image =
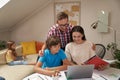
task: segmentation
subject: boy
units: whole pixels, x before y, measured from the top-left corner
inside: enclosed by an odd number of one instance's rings
[[[44,52],[44,56],[40,57],[36,65],[35,66],[35,71],[41,74],[44,74],[50,76],[54,75],[55,76],[58,72],[62,70],[66,70],[67,69],[67,65],[70,65],[69,61],[68,61],[66,56],[63,50],[61,49],[60,48],[60,39],[58,37],[54,36],[50,36],[46,41],[46,46],[47,48]],[[63,66],[61,63],[62,60]]]

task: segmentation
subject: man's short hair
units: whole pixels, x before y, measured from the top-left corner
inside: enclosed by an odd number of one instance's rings
[[[68,16],[65,12],[61,12],[57,14],[57,20],[61,20],[67,18],[68,20]]]

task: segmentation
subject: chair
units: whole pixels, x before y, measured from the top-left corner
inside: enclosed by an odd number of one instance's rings
[[[97,56],[100,56],[98,57],[103,58],[106,52],[106,49],[104,45],[102,44],[95,44],[96,46],[96,50],[95,51]]]

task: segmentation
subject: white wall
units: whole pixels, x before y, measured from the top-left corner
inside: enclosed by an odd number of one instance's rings
[[[15,28],[12,33],[12,37],[11,38],[15,40],[17,42],[24,41],[35,40],[44,41],[46,39],[46,35],[49,29],[49,27],[51,27],[54,22],[53,18],[54,19],[53,15],[54,17],[53,7],[53,3],[50,4],[46,7],[43,9],[38,13],[33,16],[28,20],[22,24],[19,25],[15,27]]]
[[[112,27],[117,30],[117,43],[120,44],[120,39],[119,37],[120,33],[120,14],[120,0],[66,0],[66,2],[69,1],[80,1],[81,3],[80,10],[81,8],[81,16],[80,21],[82,28],[83,26],[86,34],[87,39],[95,43],[101,43],[105,45],[106,45],[114,40],[113,37],[113,31],[111,31],[107,33],[100,33],[95,30],[91,29],[90,26],[92,23],[98,19],[98,15],[99,11],[104,10],[104,11],[108,11],[110,13],[109,18],[109,22]],[[47,33],[52,24],[54,24],[54,1],[51,3],[46,7],[38,12],[38,13],[33,16],[28,20],[23,23],[16,26],[14,27],[17,27],[13,30],[11,39],[13,39],[18,42],[22,41],[37,40],[44,41],[46,38]],[[60,2],[65,0],[55,0],[55,2]],[[120,47],[120,45],[119,44],[119,49]]]
[[[117,35],[120,34],[118,30],[120,30],[120,29],[118,29],[120,25],[119,22],[120,22],[120,18],[117,17],[120,17],[120,15],[118,15],[120,12],[120,8],[119,4],[120,6],[120,1],[118,0],[83,0],[82,4],[80,5],[82,5],[81,12],[82,12],[81,17],[81,25],[85,27],[87,38],[91,40],[96,43],[101,43],[105,44],[105,45],[114,40],[113,37],[113,31],[111,31],[108,33],[98,33],[97,30],[92,30],[89,28],[91,24],[92,23],[97,20],[98,14],[98,12],[102,10],[107,11],[110,13],[109,18],[110,25],[117,30]],[[119,41],[117,38],[117,42]]]
[[[10,40],[11,34],[11,33],[7,31],[2,31],[4,32],[0,32],[0,40],[5,40],[6,41]]]

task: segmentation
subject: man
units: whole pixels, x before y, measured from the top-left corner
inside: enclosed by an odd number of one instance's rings
[[[61,12],[57,14],[57,23],[51,27],[48,33],[47,37],[54,35],[55,36],[59,37],[61,41],[61,47],[64,51],[65,49],[66,44],[70,42],[71,40],[70,34],[72,27],[72,25],[68,23],[68,15],[66,13],[62,12]],[[39,55],[42,56],[43,54],[43,52],[46,46],[46,44],[44,44],[42,48],[39,52]]]

